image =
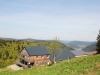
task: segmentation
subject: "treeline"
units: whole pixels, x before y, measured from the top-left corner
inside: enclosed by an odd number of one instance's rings
[[[44,46],[48,47],[51,42],[52,41],[45,41],[41,42],[43,41],[37,42],[30,42],[23,40],[25,41],[21,40],[4,40],[0,39],[0,68],[3,67],[7,66],[11,64],[16,63],[14,62],[18,59],[18,55],[19,56],[21,51],[23,47],[28,46]],[[67,47],[63,44],[61,43],[62,44],[62,48],[66,48],[70,49],[72,48]],[[59,43],[61,42],[57,42]]]

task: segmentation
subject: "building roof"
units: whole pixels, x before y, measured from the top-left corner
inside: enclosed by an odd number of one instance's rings
[[[69,58],[67,57],[74,58],[75,58],[75,56],[71,51],[67,49],[63,49],[61,53],[56,57],[56,61],[63,60],[65,60]],[[53,56],[51,54],[50,59],[53,60]]]
[[[40,55],[49,54],[47,50],[44,46],[26,46],[28,47],[24,47],[30,56],[36,55]]]
[[[93,52],[86,52],[82,50],[72,50],[71,52],[76,56],[86,55],[95,53]]]

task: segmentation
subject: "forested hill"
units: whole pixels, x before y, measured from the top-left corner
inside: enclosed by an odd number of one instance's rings
[[[18,57],[20,52],[24,46],[29,46],[27,45],[32,46],[39,46],[37,45],[39,44],[35,43],[30,42],[32,43],[25,41],[19,41],[11,40],[13,41],[9,40],[4,40],[0,39],[0,67],[2,67],[6,66],[15,62],[15,61]]]
[[[12,39],[14,40],[10,39],[11,40],[5,39],[0,39],[0,67],[4,67],[13,63],[15,63],[16,59],[18,59],[18,57],[20,53],[20,52],[24,46],[46,46],[47,47],[50,43],[50,41],[42,41],[38,42],[40,41],[36,42],[31,42],[23,40],[16,40]],[[62,44],[62,48],[66,48],[70,49],[70,48],[59,42],[58,43]]]
[[[93,42],[81,41],[70,41],[72,42],[68,42],[68,44],[72,44],[79,45],[83,45],[87,46],[93,43]]]
[[[84,51],[89,52],[97,50],[96,49],[96,42],[82,49]]]

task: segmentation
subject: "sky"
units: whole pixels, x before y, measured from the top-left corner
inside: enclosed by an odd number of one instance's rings
[[[100,29],[100,0],[0,0],[0,37],[10,38],[23,39],[28,38],[37,39],[50,40],[56,37],[57,37],[61,40],[70,40],[89,41],[95,41]]]

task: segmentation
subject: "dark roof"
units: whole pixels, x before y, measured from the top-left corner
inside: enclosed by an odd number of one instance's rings
[[[36,55],[40,55],[49,54],[47,50],[44,46],[26,46],[28,47],[24,47],[30,56]]]
[[[56,61],[63,60],[65,60],[69,58],[67,57],[74,58],[75,58],[75,56],[71,51],[67,49],[63,49],[61,53],[56,57]],[[53,56],[51,54],[50,59],[53,60]]]
[[[95,52],[86,52],[82,50],[72,50],[71,52],[76,56],[84,55],[93,54]]]

